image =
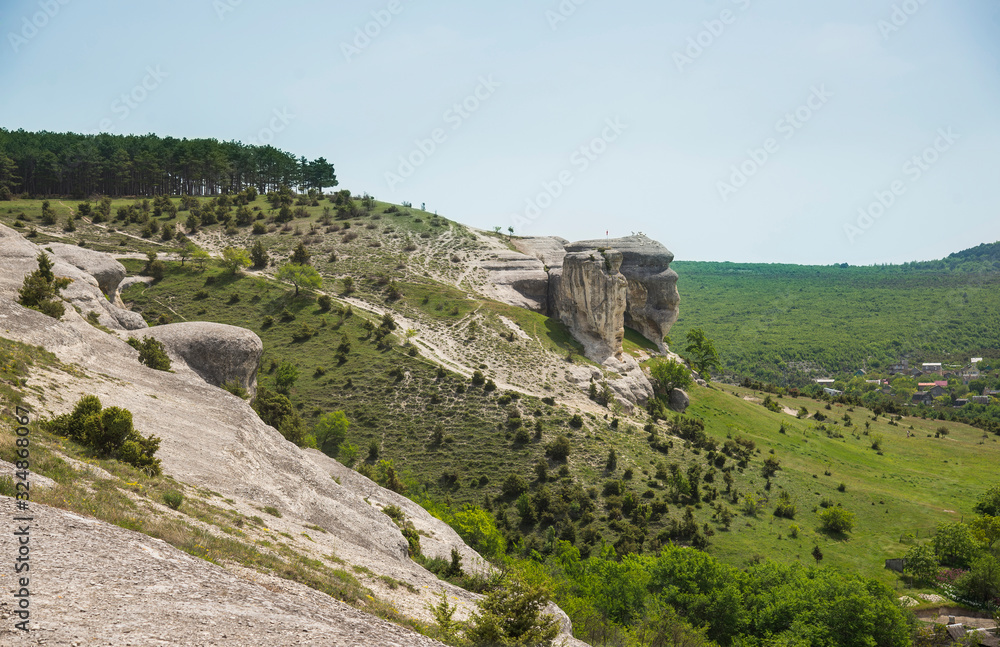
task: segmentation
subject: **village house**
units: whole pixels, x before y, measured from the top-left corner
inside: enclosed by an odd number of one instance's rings
[[[970,402],[977,404],[982,404],[989,405],[991,398],[987,395],[974,395],[970,397]]]
[[[912,395],[912,402],[915,404],[931,404],[933,401],[933,397],[928,392],[924,391],[918,391]]]
[[[922,363],[922,371],[925,373],[942,373],[942,363]]]

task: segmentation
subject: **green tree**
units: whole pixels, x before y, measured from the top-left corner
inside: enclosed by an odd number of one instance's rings
[[[268,425],[278,429],[283,419],[293,413],[293,406],[286,395],[271,391],[261,384],[257,390],[256,396],[251,405],[263,422]]]
[[[995,517],[1000,517],[1000,483],[992,487],[983,493],[979,498],[974,509],[977,514],[984,515],[989,515]]]
[[[342,443],[346,440],[347,431],[350,423],[343,411],[339,410],[321,415],[314,428],[313,433],[316,439],[318,449],[331,456],[336,456]]]
[[[571,445],[568,438],[565,435],[561,434],[555,439],[545,446],[546,455],[554,461],[561,462],[566,461],[571,450]]]
[[[820,513],[821,528],[826,531],[836,533],[846,533],[853,530],[855,523],[855,514],[848,511],[842,507],[838,506],[833,506]]]
[[[266,268],[270,261],[270,258],[264,245],[262,240],[257,239],[251,249],[250,254],[252,265],[255,269],[261,269]]]
[[[656,361],[650,366],[650,371],[657,394],[668,394],[675,389],[683,389],[689,387],[692,381],[691,374],[689,370],[682,364],[672,359],[664,361]]]
[[[227,247],[222,252],[223,266],[235,275],[240,273],[242,269],[248,268],[251,264],[250,257],[246,250],[233,247]]]
[[[548,602],[548,593],[541,585],[528,582],[517,574],[507,576],[506,580],[488,593],[477,604],[477,611],[472,614],[466,630],[466,638],[476,645],[533,647],[550,646],[558,635],[559,625],[552,616],[542,613]]]
[[[299,265],[308,265],[310,262],[311,255],[301,241],[299,243],[290,258],[290,262]]]
[[[976,516],[969,524],[975,538],[980,544],[990,550],[1000,537],[1000,516],[984,515]]]
[[[719,365],[719,357],[712,341],[706,337],[704,331],[700,328],[690,330],[686,336],[688,343],[684,352],[688,354],[688,361],[706,382],[710,380],[710,372],[713,368],[718,369]]]
[[[276,370],[274,379],[275,385],[275,389],[280,393],[287,394],[294,384],[299,375],[298,369],[292,364],[288,362],[283,362]]]
[[[932,540],[934,551],[941,563],[950,566],[961,568],[967,567],[979,551],[979,547],[971,530],[966,524],[959,522],[939,524]]]
[[[195,249],[191,254],[192,259],[194,263],[198,266],[199,270],[204,270],[207,262],[210,258],[210,254],[206,250],[200,249]]]
[[[129,337],[127,343],[139,351],[139,361],[143,364],[153,369],[163,371],[169,371],[171,367],[171,361],[162,342],[152,337],[146,337],[141,340],[134,337]]]
[[[895,395],[907,400],[917,391],[917,382],[909,377],[901,375],[892,380],[891,385],[892,393]]]
[[[933,549],[929,544],[919,544],[911,547],[905,556],[905,560],[904,571],[912,578],[915,583],[922,584],[928,584],[933,582],[938,570],[938,562]]]
[[[295,286],[295,296],[298,296],[300,287],[315,289],[319,288],[322,283],[321,277],[317,271],[310,266],[293,263],[287,263],[280,268],[276,274],[278,280],[290,282]]]
[[[52,270],[53,264],[48,255],[43,252],[36,257],[38,268],[26,276],[19,292],[19,303],[23,306],[40,312],[54,318],[59,319],[66,311],[58,293],[70,284],[71,280],[64,277],[56,278]]]
[[[955,588],[959,595],[980,604],[986,604],[995,599],[1000,599],[1000,562],[993,555],[985,554],[972,561],[969,571],[958,579],[955,583]]]

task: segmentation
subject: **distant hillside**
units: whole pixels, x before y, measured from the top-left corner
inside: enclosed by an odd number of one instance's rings
[[[725,373],[738,378],[747,377],[800,387],[819,373],[852,374],[859,369],[879,369],[906,357],[914,361],[967,362],[970,356],[1000,357],[1000,259],[1000,242],[956,253],[944,260],[885,266],[814,266],[676,261],[673,265],[680,277],[678,287],[682,297],[679,320],[670,334],[677,344],[688,330],[701,327],[717,344]]]

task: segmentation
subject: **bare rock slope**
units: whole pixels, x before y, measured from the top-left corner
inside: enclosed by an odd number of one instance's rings
[[[28,395],[38,415],[67,413],[82,394],[95,393],[105,405],[130,409],[137,430],[163,438],[159,453],[165,473],[181,482],[216,492],[232,501],[233,508],[249,516],[264,506],[276,507],[284,516],[268,522],[273,530],[287,533],[296,550],[319,559],[331,554],[373,574],[365,583],[407,615],[429,623],[432,619],[426,606],[441,589],[456,599],[460,618],[468,616],[478,596],[442,582],[407,557],[407,542],[393,521],[380,508],[397,504],[424,535],[422,543],[426,555],[447,558],[455,547],[468,570],[484,569],[484,561],[449,527],[399,495],[383,489],[318,452],[298,448],[262,422],[245,401],[205,381],[205,367],[187,356],[180,341],[171,341],[175,373],[151,370],[137,362],[137,352],[116,336],[101,331],[70,307],[60,322],[16,303],[23,277],[35,268],[39,248],[0,224],[0,336],[43,347],[81,370],[47,382],[44,396]],[[410,645],[431,644],[415,634],[405,637],[401,628],[386,630],[384,622],[338,605],[330,597],[302,593],[290,601],[218,573],[207,563],[190,562],[153,540],[91,522],[77,521],[74,529],[56,511],[49,511],[51,540],[38,542],[37,556],[49,569],[52,601],[42,626],[57,632],[47,644],[65,644],[74,633],[101,639],[101,644],[307,644]],[[95,298],[104,297],[97,280],[77,267],[58,261],[54,273],[75,279],[72,287]],[[265,598],[280,611],[300,604],[299,611],[281,620],[267,616]],[[322,629],[332,625],[354,628],[333,640],[316,639]],[[142,611],[121,621],[110,610],[114,605]],[[410,587],[377,588],[381,576],[408,583]],[[212,618],[198,612],[202,607],[218,611],[218,628],[211,628]],[[212,632],[213,640],[186,636],[183,630]],[[326,529],[300,540],[307,526]],[[239,630],[239,621],[252,622],[257,631]],[[566,645],[583,644],[564,633]],[[101,586],[88,589],[88,577]]]

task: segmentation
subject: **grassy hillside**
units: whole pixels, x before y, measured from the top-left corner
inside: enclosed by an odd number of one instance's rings
[[[1000,358],[1000,272],[989,262],[950,269],[946,263],[877,267],[809,266],[691,262],[678,262],[673,265],[680,277],[678,286],[682,296],[681,315],[671,334],[676,346],[692,328],[702,328],[715,342],[726,373],[799,387],[818,373],[851,375],[860,368],[879,369],[908,356],[913,361],[967,362],[969,357]]]
[[[706,541],[708,552],[738,566],[761,554],[783,562],[811,561],[812,546],[821,545],[827,563],[899,584],[881,563],[906,551],[907,533],[924,537],[935,524],[967,515],[999,457],[996,438],[961,424],[904,419],[896,425],[866,410],[782,397],[780,403],[796,411],[802,406],[832,418],[825,425],[766,410],[745,389],[694,387],[686,423],[701,422],[706,436],[692,445],[672,420],[650,426],[642,413],[632,418],[591,403],[577,410],[562,373],[567,349],[578,347],[561,324],[538,314],[493,301],[475,292],[467,257],[481,251],[482,241],[460,224],[406,207],[357,200],[341,213],[327,200],[295,206],[300,214],[287,224],[272,223],[275,213],[262,197],[248,203],[262,229],[222,222],[202,227],[190,238],[210,250],[262,240],[273,258],[285,259],[300,241],[308,247],[326,293],[337,296],[328,312],[307,292],[296,298],[291,287],[257,274],[234,277],[212,261],[202,270],[192,262],[167,261],[163,280],[129,288],[122,297],[151,322],[207,320],[244,326],[259,334],[266,347],[260,382],[273,388],[277,366],[288,361],[299,373],[288,397],[309,428],[321,413],[343,409],[351,422],[346,449],[339,457],[379,476],[379,459],[391,460],[409,495],[442,510],[472,504],[490,507],[514,554],[547,553],[558,539],[572,542],[586,555],[607,542],[621,551],[654,551],[669,541]],[[703,327],[727,360],[769,376],[768,362],[817,362],[847,369],[869,357],[869,366],[911,349],[991,356],[999,326],[995,276],[881,268],[817,268],[678,263],[683,315],[671,334],[676,341],[691,327]],[[59,224],[44,227],[39,200],[0,205],[0,220],[38,231],[35,241],[62,240],[123,253],[176,252],[177,240],[162,241],[162,227],[186,222],[188,213],[145,215],[140,201],[113,202],[112,213],[131,206],[136,218],[96,224],[77,219],[74,232],[63,231],[72,203],[51,202]],[[400,328],[381,346],[364,323],[381,319],[365,308],[387,311],[447,338],[464,363],[490,377],[533,375],[531,380],[513,383],[538,395],[490,391],[456,371],[440,369],[420,337]],[[821,503],[840,504],[857,515],[857,527],[845,537],[819,531]],[[792,521],[772,515],[779,492],[789,491],[797,510]],[[570,441],[568,461],[546,456],[546,447],[562,434]],[[501,488],[510,474],[521,476],[528,490],[520,502]],[[744,461],[722,449],[738,437],[756,444]],[[630,331],[625,346],[631,353],[652,349],[651,343]],[[346,276],[355,282],[350,317],[340,296]],[[778,459],[781,469],[768,480],[761,473],[766,459]],[[345,338],[351,348],[342,364],[334,356]],[[699,498],[691,496],[689,476],[696,473]],[[526,338],[515,336],[500,317],[513,322]],[[124,261],[133,273],[145,263],[133,258]],[[154,219],[161,233],[143,237]],[[942,424],[950,430],[946,438],[933,438]],[[607,469],[610,450],[615,449],[616,466]],[[764,503],[750,511],[747,495]],[[881,436],[881,454],[871,444]]]

